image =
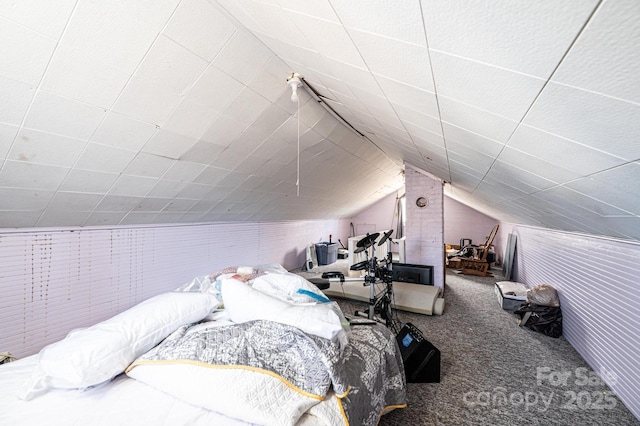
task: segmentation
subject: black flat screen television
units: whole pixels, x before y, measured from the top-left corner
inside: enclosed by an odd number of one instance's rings
[[[393,281],[427,285],[433,285],[433,267],[428,265],[424,265],[400,263],[392,263],[392,271]]]

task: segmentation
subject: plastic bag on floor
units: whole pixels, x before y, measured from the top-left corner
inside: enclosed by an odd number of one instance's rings
[[[554,338],[559,338],[562,334],[562,313],[560,307],[543,306],[527,302],[517,309],[514,313],[518,318],[519,325],[541,333]]]
[[[548,284],[541,284],[527,290],[527,300],[532,303],[542,306],[555,307],[560,307],[560,302],[558,294],[555,288]]]

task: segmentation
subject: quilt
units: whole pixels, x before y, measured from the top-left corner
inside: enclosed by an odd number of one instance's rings
[[[275,322],[258,320],[240,324],[217,325],[213,322],[181,327],[158,346],[137,359],[127,370],[128,375],[187,402],[249,422],[279,425],[305,423],[305,412],[332,424],[375,425],[384,412],[407,405],[402,360],[393,335],[385,328],[376,324],[353,324],[357,328],[350,337],[349,343],[342,353],[336,341],[307,334],[295,327]]]

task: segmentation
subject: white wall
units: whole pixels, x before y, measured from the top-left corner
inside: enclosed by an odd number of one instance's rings
[[[347,237],[348,220],[322,221],[209,223],[205,224],[137,227],[4,230],[0,232],[0,332],[0,352],[9,351],[20,358],[37,352],[45,345],[63,338],[72,329],[88,326],[108,318],[156,294],[172,290],[198,276],[202,276],[229,266],[279,263],[289,270],[304,265],[306,245],[328,239],[329,234]]]
[[[355,235],[367,234],[360,231],[372,228],[378,231],[389,229],[394,229],[394,234],[397,226],[397,213],[396,209],[397,199],[397,193],[392,193],[369,207],[353,217],[351,221],[354,225],[356,231]]]
[[[459,244],[461,239],[472,239],[473,244],[479,245],[484,243],[489,235],[494,226],[498,221],[449,197],[444,196],[444,239],[446,244]]]
[[[509,224],[501,224],[505,235],[511,231],[517,238],[516,268],[517,274],[513,279],[524,283],[529,287],[544,283],[554,286],[559,292],[563,317],[563,335],[588,363],[605,381],[636,417],[640,418],[640,336],[640,290],[638,268],[640,257],[640,243]]]

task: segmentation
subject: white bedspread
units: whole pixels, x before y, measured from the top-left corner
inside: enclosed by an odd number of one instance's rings
[[[53,389],[43,396],[30,401],[21,400],[16,395],[37,364],[37,354],[16,362],[0,365],[0,425],[95,426],[142,425],[167,426],[191,425],[196,426],[223,425],[236,426],[248,424],[220,414],[187,404],[124,375],[120,375],[107,384],[86,391]]]

